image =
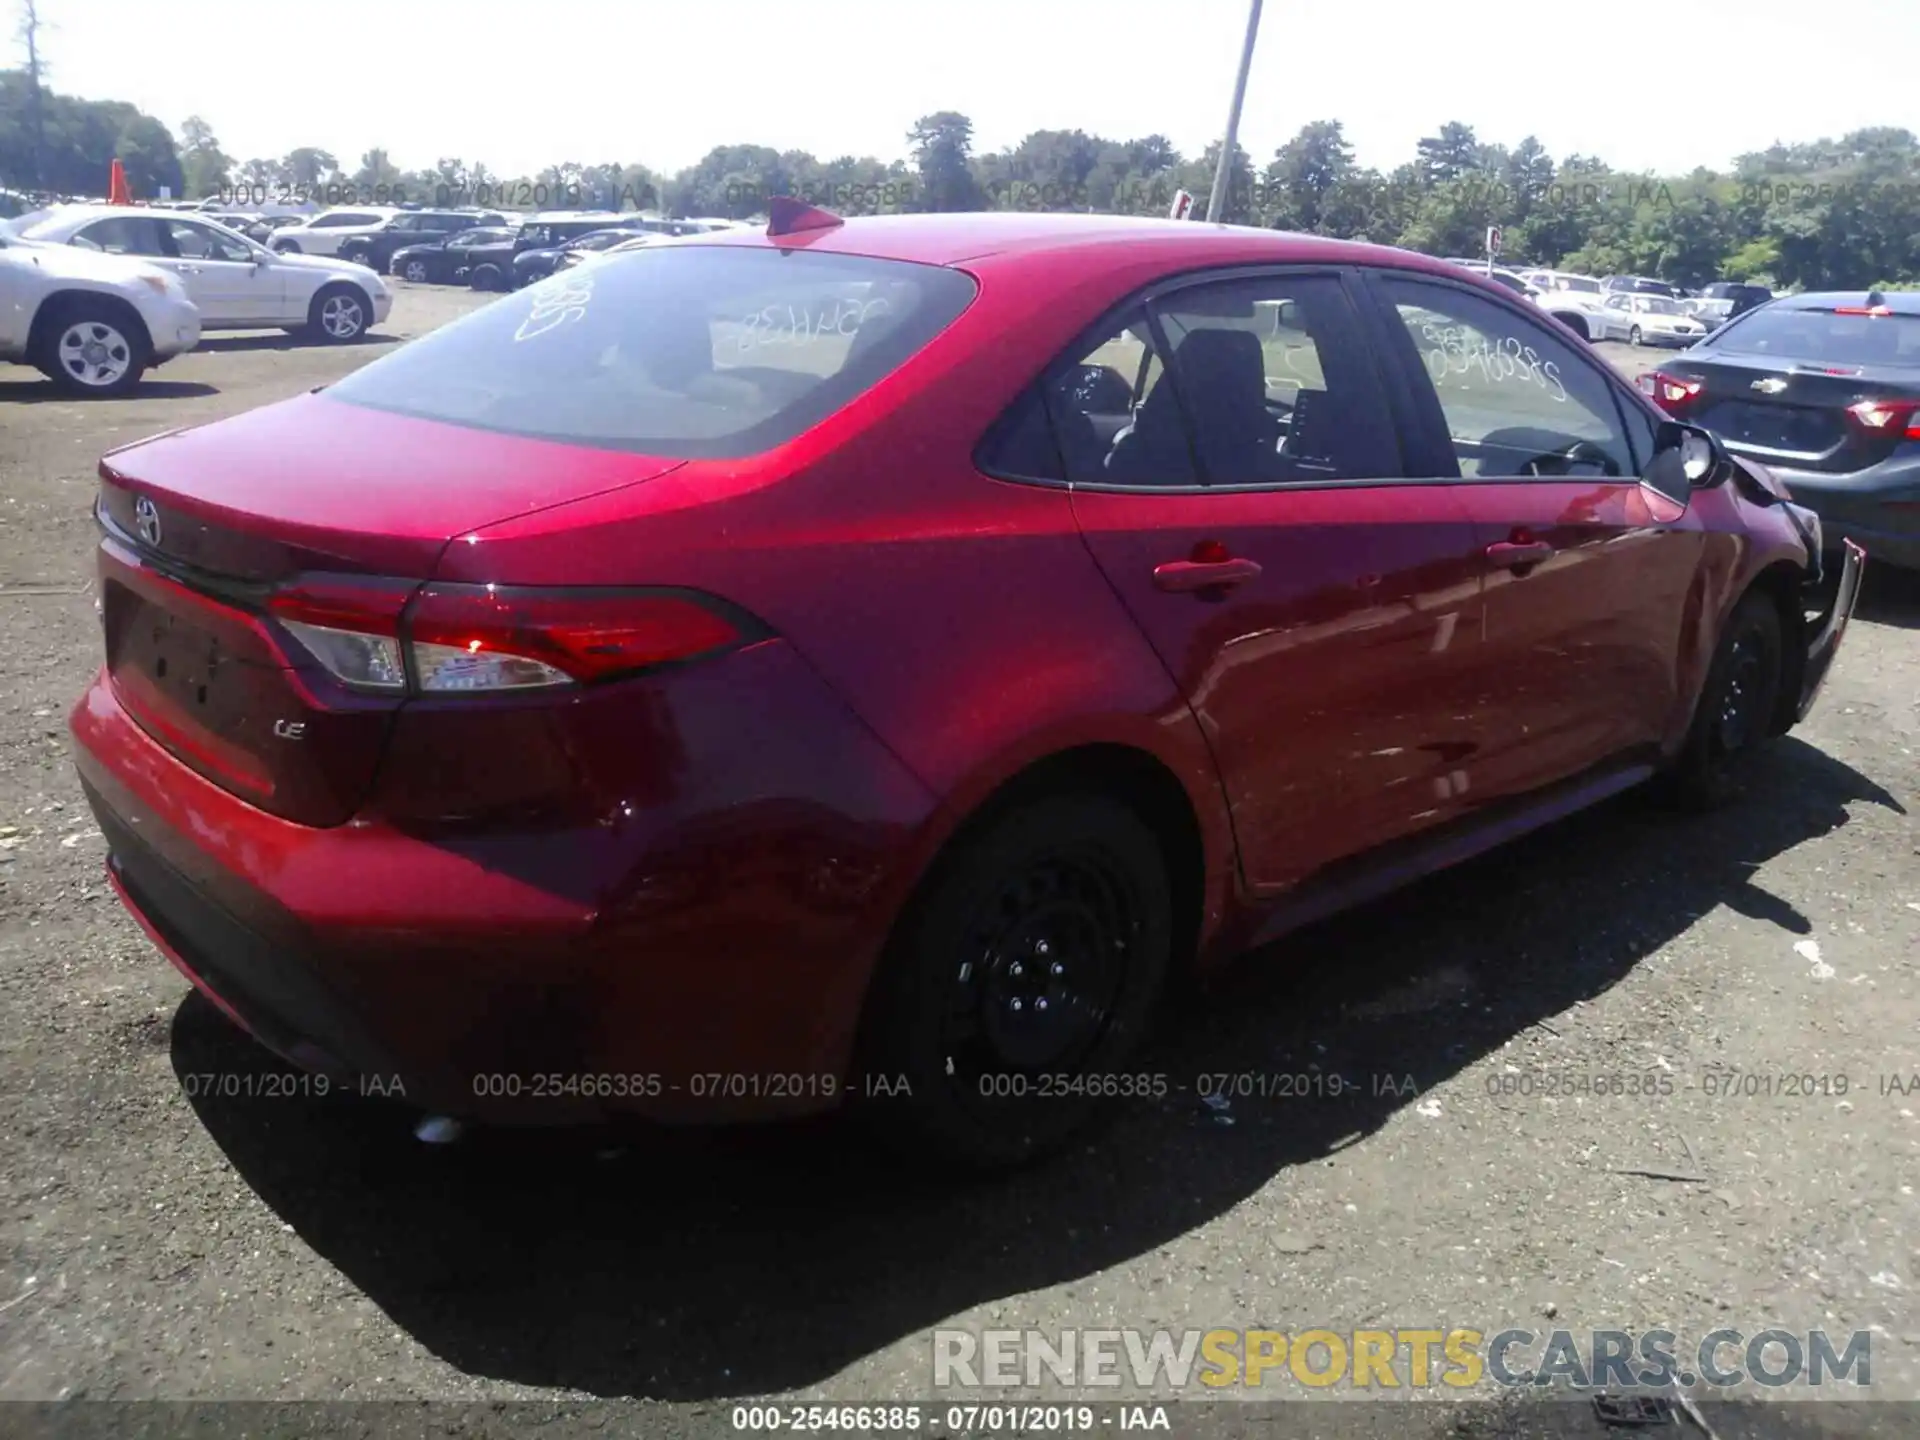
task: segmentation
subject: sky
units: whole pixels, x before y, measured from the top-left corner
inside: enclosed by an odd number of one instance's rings
[[[1243,0],[439,0],[39,0],[50,85],[65,93],[131,101],[175,129],[191,113],[204,117],[234,159],[281,155],[301,144],[330,150],[349,172],[376,145],[405,170],[455,156],[510,177],[562,162],[643,164],[670,174],[723,143],[758,143],[816,153],[904,157],[913,120],[938,109],[970,115],[978,151],[998,149],[1039,128],[1076,128],[1118,139],[1160,132],[1192,156],[1222,134],[1248,12]],[[1590,4],[1435,5],[1399,0],[1266,0],[1239,137],[1259,165],[1306,121],[1340,119],[1361,163],[1388,168],[1412,157],[1416,141],[1452,118],[1473,125],[1482,140],[1512,144],[1531,132],[1556,156],[1595,153],[1619,169],[1679,173],[1700,165],[1724,169],[1738,153],[1879,124],[1920,129],[1920,92],[1887,57],[1908,53],[1916,0],[1842,0],[1810,59],[1795,58],[1814,22],[1804,0],[1691,0],[1671,8],[1632,6],[1613,20]],[[1859,63],[1843,63],[1839,32],[1858,38]],[[1727,68],[1737,55],[1748,73],[1736,82]]]

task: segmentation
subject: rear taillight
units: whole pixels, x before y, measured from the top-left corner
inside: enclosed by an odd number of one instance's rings
[[[1705,383],[1697,379],[1684,379],[1657,371],[1643,373],[1637,380],[1638,388],[1664,410],[1671,414],[1680,414],[1699,398]]]
[[[1897,400],[1866,400],[1847,407],[1846,414],[1858,427],[1872,435],[1882,437],[1899,436],[1908,439],[1920,439],[1920,400],[1901,399]]]
[[[310,584],[275,596],[268,607],[292,637],[344,685],[368,692],[435,694],[516,692],[592,683],[732,649],[752,638],[753,624],[713,598],[677,590],[541,590],[471,585],[426,585],[408,603],[406,590]]]
[[[320,577],[276,593],[269,601],[268,610],[293,638],[339,680],[353,689],[378,693],[400,693],[406,689],[406,675],[399,637],[400,616],[413,586],[378,583],[366,584]]]

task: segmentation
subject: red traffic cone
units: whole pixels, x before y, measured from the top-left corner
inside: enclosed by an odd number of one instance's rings
[[[122,162],[116,156],[111,163],[110,183],[108,202],[114,205],[131,205],[133,202]]]

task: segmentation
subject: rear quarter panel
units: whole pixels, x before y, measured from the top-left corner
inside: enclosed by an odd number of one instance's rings
[[[948,331],[861,399],[786,446],[743,461],[697,461],[639,487],[488,528],[448,548],[442,578],[527,584],[668,584],[710,591],[752,610],[789,642],[941,802],[906,851],[883,904],[895,912],[946,839],[996,789],[1031,763],[1078,745],[1127,745],[1157,758],[1185,788],[1204,838],[1203,934],[1216,930],[1232,898],[1235,853],[1213,762],[1192,712],[1090,557],[1063,489],[996,481],[977,471],[971,453],[983,431],[1059,348],[1125,293],[1168,267],[1124,261],[1090,277],[1081,256],[1002,265],[976,264],[981,294]]]

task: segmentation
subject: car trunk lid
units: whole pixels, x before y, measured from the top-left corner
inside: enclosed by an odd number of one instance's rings
[[[1846,474],[1880,463],[1903,441],[1905,425],[1875,426],[1860,419],[1876,402],[1920,401],[1920,373],[1909,371],[1904,375],[1860,365],[1799,362],[1774,357],[1715,354],[1700,359],[1691,354],[1660,367],[1663,374],[1694,390],[1690,401],[1675,413],[1716,432],[1730,450],[1785,469]]]
[[[310,395],[201,429],[167,434],[112,454],[101,464],[99,578],[108,674],[116,695],[136,723],[181,762],[266,811],[316,827],[344,823],[366,796],[403,695],[361,693],[339,683],[270,613],[275,594],[321,588],[355,590],[396,616],[451,541],[486,525],[650,479],[682,462],[592,450],[399,416]]]

